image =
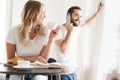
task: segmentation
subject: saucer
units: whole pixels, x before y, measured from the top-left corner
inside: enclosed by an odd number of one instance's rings
[[[13,66],[13,68],[15,68],[19,70],[27,70],[35,67],[31,66]]]

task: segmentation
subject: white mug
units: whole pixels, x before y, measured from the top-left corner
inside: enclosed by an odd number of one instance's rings
[[[18,60],[17,62],[17,66],[30,66],[30,61],[22,60]]]
[[[48,29],[52,30],[56,28],[57,26],[57,24],[53,22],[49,22],[47,23]]]

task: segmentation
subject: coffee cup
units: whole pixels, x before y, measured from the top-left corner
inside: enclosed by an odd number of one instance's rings
[[[21,67],[26,66],[30,66],[30,61],[22,60],[18,60],[17,62],[17,66],[23,66]]]

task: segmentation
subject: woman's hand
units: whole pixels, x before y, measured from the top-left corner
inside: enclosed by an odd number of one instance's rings
[[[58,27],[50,32],[49,40],[50,39],[52,39],[59,33],[60,27],[59,25]]]
[[[40,56],[38,57],[37,58],[36,56],[35,61],[38,61],[42,63],[47,64],[48,63],[47,60]]]

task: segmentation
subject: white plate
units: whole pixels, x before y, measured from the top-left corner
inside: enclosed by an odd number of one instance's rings
[[[14,66],[12,67],[20,70],[27,70],[35,67],[31,66]]]

